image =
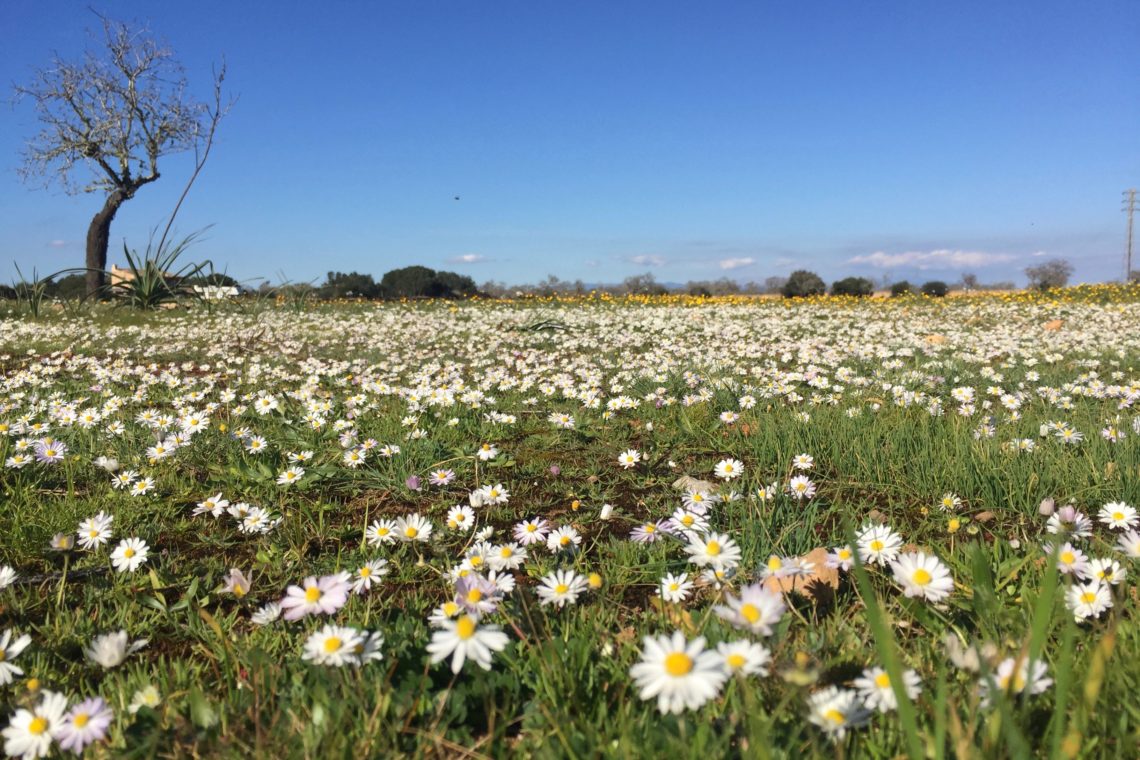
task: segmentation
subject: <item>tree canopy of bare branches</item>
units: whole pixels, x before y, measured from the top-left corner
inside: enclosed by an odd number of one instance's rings
[[[86,244],[87,290],[91,296],[103,287],[111,222],[122,204],[160,176],[160,159],[166,155],[194,150],[198,172],[208,153],[219,121],[226,111],[221,102],[225,66],[214,72],[214,103],[199,102],[190,95],[184,71],[171,52],[145,30],[103,18],[103,35],[97,51],[88,51],[78,63],[55,57],[49,65],[37,71],[31,84],[15,86],[17,97],[33,102],[42,129],[26,143],[20,174],[26,182],[59,183],[68,194],[103,193],[105,202],[89,226]]]
[[[1070,262],[1064,259],[1052,259],[1040,265],[1026,268],[1025,273],[1028,279],[1028,288],[1043,290],[1065,287],[1075,268]]]

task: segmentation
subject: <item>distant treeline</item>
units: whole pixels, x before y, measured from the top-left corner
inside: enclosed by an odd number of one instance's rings
[[[588,284],[580,280],[564,280],[552,275],[536,284],[510,285],[495,281],[484,282],[479,288],[480,293],[494,297],[504,298],[532,296],[579,295],[604,292],[619,295],[663,295],[671,293],[699,296],[754,295],[781,295],[785,297],[803,297],[828,293],[828,287],[820,276],[807,270],[798,270],[787,277],[769,276],[762,282],[750,281],[742,283],[727,277],[711,280],[693,280],[680,285],[657,282],[652,273],[634,275],[617,284]],[[864,277],[848,277],[833,282],[829,291],[834,295],[869,296],[878,290],[888,291],[895,296],[916,292],[939,297],[952,290],[1006,290],[1016,288],[1013,282],[979,283],[976,276],[966,273],[961,281],[949,284],[941,281],[931,281],[917,286],[906,281],[894,282],[888,277],[877,282]]]
[[[376,300],[406,298],[433,298],[458,299],[471,297],[516,298],[606,293],[616,295],[647,295],[684,294],[696,296],[757,295],[770,294],[793,298],[827,294],[868,297],[878,290],[894,296],[917,293],[938,297],[953,291],[1013,290],[1014,282],[979,283],[977,276],[967,272],[956,282],[931,281],[920,284],[883,278],[877,281],[862,277],[847,277],[834,281],[829,288],[822,278],[814,272],[800,269],[787,277],[771,276],[761,282],[751,281],[742,283],[727,277],[711,280],[692,280],[683,284],[658,282],[652,273],[633,275],[615,284],[587,283],[580,279],[571,281],[550,274],[538,283],[513,285],[493,280],[477,285],[470,276],[415,265],[387,271],[378,282],[369,273],[329,271],[322,284],[302,283],[271,284],[267,281],[251,289],[224,273],[215,273],[189,280],[184,284],[234,287],[238,292],[268,295],[284,293],[327,300],[348,299]],[[83,274],[71,274],[44,283],[44,296],[49,299],[67,300],[83,298],[85,291]],[[1030,288],[1060,287],[1066,284],[1071,267],[1066,262],[1056,261],[1040,267],[1044,274],[1030,269]],[[0,298],[17,298],[19,286],[0,285]]]

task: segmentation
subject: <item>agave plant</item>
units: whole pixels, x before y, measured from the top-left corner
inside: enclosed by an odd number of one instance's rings
[[[124,243],[124,254],[131,277],[108,287],[109,296],[120,304],[142,310],[156,309],[186,298],[200,301],[200,295],[189,282],[193,278],[200,275],[208,269],[212,272],[212,264],[209,260],[199,263],[185,263],[179,269],[174,268],[187,249],[201,235],[201,231],[190,234],[178,242],[168,242],[164,237],[156,247],[150,242],[142,254],[131,252]]]
[[[19,279],[14,285],[17,301],[28,309],[33,318],[39,318],[46,295],[46,290],[51,281],[58,273],[40,278],[34,268],[30,280],[24,276],[18,265],[15,265]]]

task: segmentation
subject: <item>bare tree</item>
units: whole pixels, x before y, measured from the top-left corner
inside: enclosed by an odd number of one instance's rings
[[[17,97],[31,99],[43,129],[26,144],[20,174],[25,181],[42,179],[45,186],[57,180],[69,194],[97,192],[105,194],[103,206],[91,221],[86,238],[87,295],[95,295],[104,284],[110,226],[119,208],[144,186],[160,178],[159,159],[165,155],[193,150],[196,156],[195,178],[209,153],[218,122],[228,109],[220,103],[225,66],[214,72],[214,104],[198,102],[188,94],[185,74],[169,49],[160,45],[147,31],[102,18],[104,38],[98,53],[88,51],[79,63],[56,59],[36,73],[33,83],[15,88]],[[72,174],[80,166],[93,175],[86,184],[77,184]],[[189,183],[175,207],[175,214],[189,189]]]
[[[788,278],[783,276],[768,276],[764,282],[764,292],[771,294],[779,293],[787,283]]]
[[[1025,268],[1025,273],[1028,278],[1028,287],[1032,289],[1046,290],[1052,288],[1064,287],[1067,283],[1074,270],[1072,264],[1064,259],[1053,259],[1038,266]]]
[[[961,276],[963,286],[965,290],[970,291],[978,289],[979,282],[976,274],[967,272]]]

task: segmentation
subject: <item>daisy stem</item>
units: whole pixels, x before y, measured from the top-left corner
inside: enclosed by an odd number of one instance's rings
[[[64,589],[66,582],[69,565],[70,554],[65,554],[63,568],[60,580],[56,603],[57,607],[62,604]]]

